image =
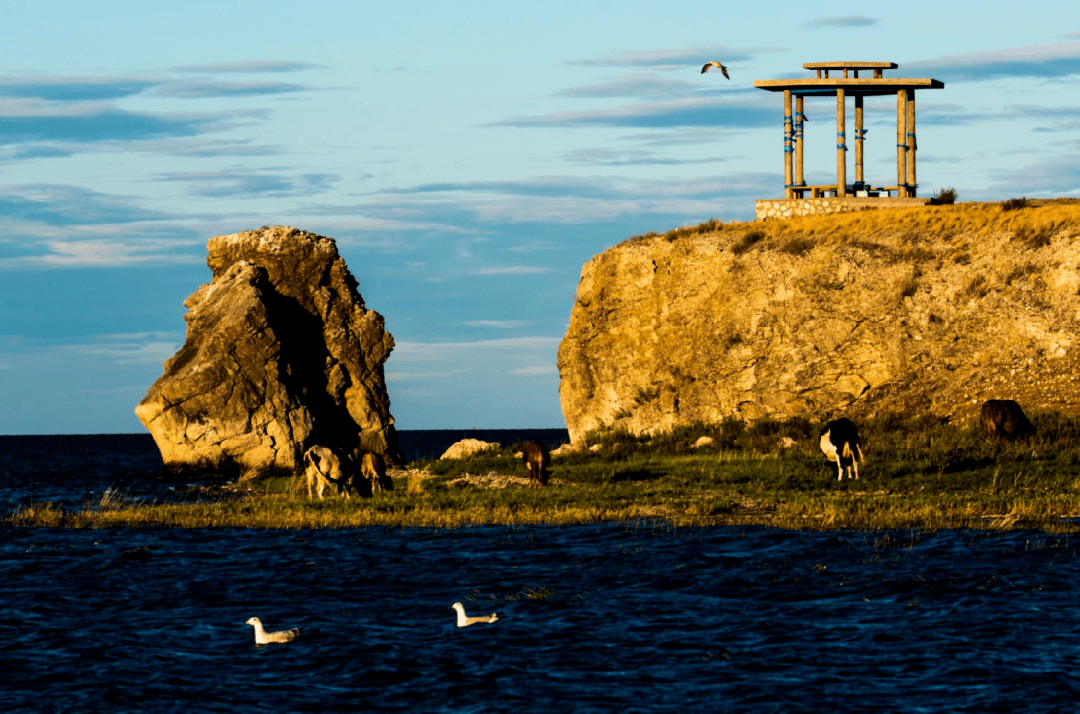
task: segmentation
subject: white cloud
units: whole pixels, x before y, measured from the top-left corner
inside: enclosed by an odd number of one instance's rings
[[[521,327],[529,323],[527,321],[515,320],[504,321],[490,320],[474,320],[463,323],[468,326],[479,327],[488,327],[502,329],[507,329]]]
[[[483,276],[492,275],[516,275],[541,274],[551,272],[548,268],[537,266],[499,266],[482,268],[472,272],[473,275],[479,275]]]
[[[558,374],[556,365],[538,365],[535,366],[519,368],[512,371],[511,374],[521,376],[544,376]]]

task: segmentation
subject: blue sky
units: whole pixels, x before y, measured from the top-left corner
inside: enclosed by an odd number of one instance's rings
[[[901,7],[844,3],[560,2],[318,2],[5,2],[0,0],[5,47],[0,83],[0,434],[141,432],[132,410],[184,339],[183,299],[209,278],[204,247],[210,236],[280,223],[335,237],[369,307],[382,313],[398,344],[385,369],[398,428],[562,427],[555,362],[583,262],[631,235],[717,219],[751,220],[755,200],[783,193],[780,97],[752,88],[755,79],[807,76],[803,61],[886,60],[901,65],[892,75],[941,79],[947,87],[918,94],[919,180],[923,195],[953,185],[963,201],[1080,194],[1080,4],[1058,2],[910,2]],[[867,179],[880,184],[895,176],[895,101],[867,100]],[[807,99],[807,181],[834,181],[833,100]],[[711,58],[725,62],[733,79],[699,70]]]

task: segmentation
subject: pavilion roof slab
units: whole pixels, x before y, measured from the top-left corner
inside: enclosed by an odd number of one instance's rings
[[[754,82],[754,87],[775,92],[788,90],[797,95],[810,96],[835,96],[838,89],[843,88],[848,96],[878,96],[894,94],[899,90],[910,89],[944,89],[944,83],[938,80],[927,78],[829,78],[815,79],[802,79],[758,80]]]
[[[830,62],[812,62],[803,64],[804,69],[852,69],[856,70],[871,69],[896,69],[898,64],[890,62],[866,62],[844,61],[834,61]]]

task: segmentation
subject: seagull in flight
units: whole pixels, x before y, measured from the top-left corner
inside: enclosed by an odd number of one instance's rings
[[[730,77],[727,69],[724,65],[717,61],[710,61],[704,65],[701,71],[702,75],[703,74],[708,71],[710,67],[714,67],[719,68],[725,77],[730,80]]]

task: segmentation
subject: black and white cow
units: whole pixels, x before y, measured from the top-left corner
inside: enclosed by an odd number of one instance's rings
[[[861,442],[856,425],[846,418],[840,418],[826,423],[820,435],[820,448],[829,461],[836,462],[838,470],[838,480],[842,480],[846,467],[849,479],[854,472],[854,478],[858,480],[858,461],[865,461],[861,449]]]

